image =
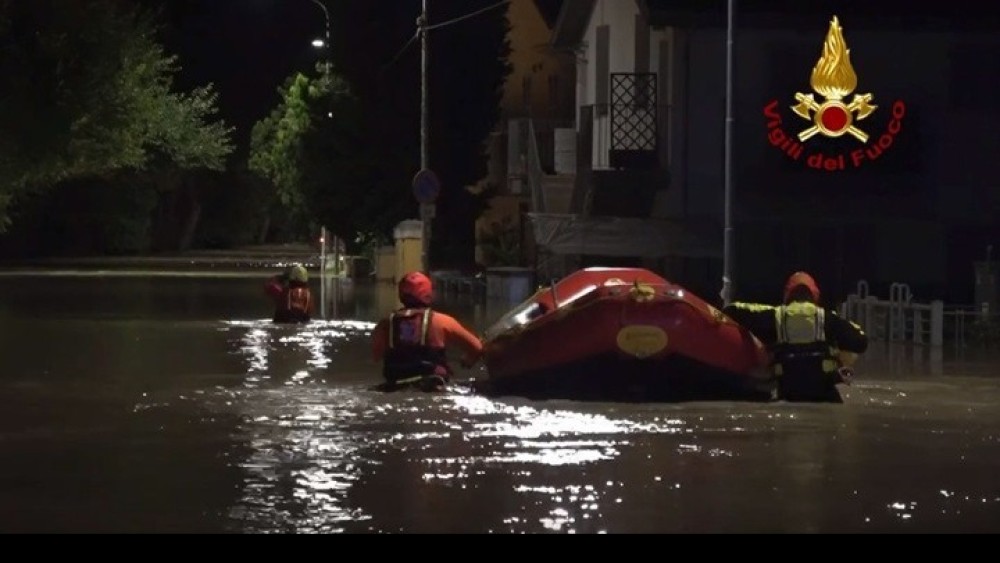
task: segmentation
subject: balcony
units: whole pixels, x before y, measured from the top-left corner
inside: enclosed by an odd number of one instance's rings
[[[647,75],[613,75],[612,82],[617,82],[618,94],[611,100],[616,103],[579,106],[579,133],[584,139],[591,138],[591,153],[589,157],[594,170],[637,170],[666,169],[668,164],[670,105],[656,103],[655,74]],[[628,78],[638,76],[655,77],[634,81],[631,89],[627,87]],[[635,85],[646,87],[636,91]]]
[[[657,73],[612,73],[610,77],[610,107],[608,161],[611,168],[618,169],[646,169],[655,168],[658,164],[659,131],[657,85]]]

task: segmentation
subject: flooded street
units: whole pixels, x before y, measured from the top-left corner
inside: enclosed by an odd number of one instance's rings
[[[378,393],[379,367],[371,361],[368,336],[375,320],[395,307],[394,288],[349,282],[340,289],[330,319],[301,327],[272,326],[261,277],[131,276],[0,276],[0,450],[0,532],[321,533],[435,533],[1000,532],[1000,370],[980,358],[956,358],[949,347],[937,362],[878,344],[859,365],[856,385],[844,389],[844,405],[717,403],[661,404],[582,403],[482,397],[459,389],[450,394]],[[465,296],[439,305],[480,330],[505,311],[503,304],[477,305]],[[460,378],[485,377],[479,367],[458,372]]]

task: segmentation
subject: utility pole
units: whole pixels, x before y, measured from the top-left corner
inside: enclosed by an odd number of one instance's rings
[[[428,72],[428,31],[427,0],[422,0],[422,12],[418,20],[418,27],[421,38],[421,129],[420,134],[421,146],[420,171],[429,170],[429,137]],[[421,258],[422,268],[425,273],[429,273],[430,268],[429,257],[430,240],[432,231],[431,222],[434,216],[434,203],[420,202],[420,219],[422,223],[422,241]]]
[[[431,223],[436,214],[436,201],[440,194],[441,188],[440,180],[429,167],[429,137],[428,76],[428,34],[429,30],[456,23],[507,4],[509,2],[502,2],[432,26],[428,25],[427,0],[422,0],[422,11],[416,22],[421,40],[421,154],[420,169],[413,179],[414,194],[420,205],[420,218],[422,225],[422,267],[425,272],[430,273],[429,252],[432,231]]]
[[[734,0],[728,0],[727,5],[726,81],[725,152],[724,175],[724,238],[723,261],[723,286],[721,294],[724,306],[732,303],[733,236],[732,213],[732,164],[733,134],[733,54]]]
[[[327,267],[327,255],[326,251],[327,245],[327,231],[325,226],[321,227],[320,243],[321,247],[320,252],[320,317],[325,320],[326,318],[326,283],[327,277],[326,273]]]

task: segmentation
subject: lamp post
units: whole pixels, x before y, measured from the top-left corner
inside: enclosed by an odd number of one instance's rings
[[[311,44],[317,48],[323,48],[325,52],[323,67],[323,73],[328,79],[330,74],[332,65],[330,22],[329,12],[326,6],[318,0],[310,0],[321,9],[324,15],[325,27],[324,39],[314,39]],[[326,250],[330,236],[327,229],[323,225],[320,238],[321,248],[320,273],[321,295],[321,318],[326,319],[327,254]],[[333,237],[332,243],[333,247],[334,274],[339,276],[339,241],[338,237]],[[336,293],[337,284],[336,280],[333,285],[333,292]],[[328,117],[333,117],[333,113],[328,111]],[[337,298],[334,294],[333,298],[335,305]]]
[[[324,72],[329,73],[331,65],[330,59],[331,55],[330,51],[331,47],[330,38],[330,20],[328,10],[324,4],[318,0],[310,0],[323,11],[325,22],[325,35],[324,39],[317,39],[313,40],[312,45],[318,48],[325,48],[326,52],[324,67]]]
[[[723,260],[723,287],[721,293],[723,304],[728,306],[732,301],[733,232],[732,217],[732,181],[733,115],[733,54],[734,0],[727,0],[726,74],[726,102],[725,135],[724,192],[724,237]]]

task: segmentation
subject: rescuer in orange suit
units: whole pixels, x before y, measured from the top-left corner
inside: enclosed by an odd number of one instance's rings
[[[311,319],[314,304],[308,282],[308,273],[305,267],[300,264],[292,264],[286,268],[284,272],[267,280],[265,284],[265,293],[273,300],[274,306],[273,323],[308,323]]]
[[[383,375],[389,387],[416,382],[425,390],[440,389],[449,381],[453,373],[447,358],[446,349],[454,346],[462,351],[461,366],[469,368],[482,357],[483,347],[482,341],[453,317],[431,309],[434,298],[432,281],[421,272],[411,272],[404,276],[398,284],[398,296],[403,307],[378,323],[372,333],[373,359],[383,364]]]
[[[772,355],[772,370],[777,383],[777,399],[798,402],[844,402],[836,386],[840,384],[850,384],[853,378],[852,366],[858,355],[867,351],[868,340],[861,327],[820,306],[820,290],[812,276],[805,272],[796,272],[789,277],[785,285],[783,304],[777,307],[751,303],[734,303],[722,309],[725,314],[754,333],[768,348]]]

